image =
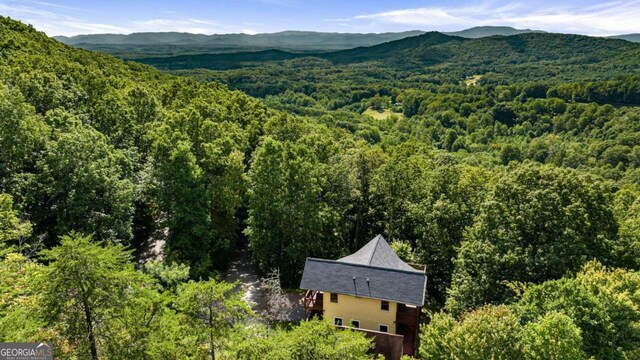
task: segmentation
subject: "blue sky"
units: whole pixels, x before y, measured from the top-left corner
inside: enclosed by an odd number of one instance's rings
[[[0,14],[29,23],[50,35],[70,35],[94,33],[126,33],[146,31],[179,31],[197,33],[256,33],[289,30],[303,30],[349,32],[381,32],[419,29],[424,30],[453,31],[481,25],[501,25],[558,32],[594,35],[607,35],[627,33],[640,33],[640,0],[618,1],[502,0],[462,1],[421,1],[407,0],[403,1],[377,0],[360,1],[336,0],[313,1],[295,0],[171,0],[149,1],[121,0],[99,1],[59,0],[0,0]]]

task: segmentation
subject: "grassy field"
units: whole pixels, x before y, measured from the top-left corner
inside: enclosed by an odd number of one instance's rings
[[[467,86],[476,85],[478,81],[482,78],[482,75],[474,75],[464,80],[465,85]]]
[[[394,112],[389,109],[385,109],[381,112],[378,111],[371,108],[368,108],[363,114],[363,115],[367,115],[372,117],[377,120],[384,120],[388,118],[393,115],[400,117],[403,117],[403,114],[399,112]]]

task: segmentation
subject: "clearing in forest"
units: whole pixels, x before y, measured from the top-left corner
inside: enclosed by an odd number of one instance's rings
[[[477,82],[484,76],[482,75],[473,75],[464,80],[465,85],[468,86],[477,85]]]
[[[389,109],[385,109],[382,111],[378,111],[372,108],[368,108],[363,114],[363,115],[367,115],[372,117],[377,120],[385,120],[394,115],[399,117],[403,117],[403,114],[399,112],[395,112]]]

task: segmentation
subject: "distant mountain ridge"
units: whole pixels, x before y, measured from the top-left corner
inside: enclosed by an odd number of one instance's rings
[[[281,50],[295,52],[337,51],[361,47],[371,46],[424,34],[426,31],[414,30],[413,31],[378,33],[345,33],[302,31],[285,31],[273,33],[264,33],[252,35],[240,33],[236,34],[216,34],[210,35],[174,32],[147,32],[127,34],[102,34],[80,35],[70,37],[60,36],[53,37],[66,44],[86,49],[99,51],[130,58],[150,56],[164,56],[226,53],[271,50]],[[478,38],[498,35],[505,36],[531,32],[542,32],[537,30],[519,29],[503,26],[482,26],[454,32],[444,32],[442,34],[467,38]]]
[[[295,53],[310,54],[326,52],[338,52],[335,56],[341,57],[348,56],[350,50],[373,47],[389,43],[393,44],[367,50],[374,53],[378,51],[389,50],[389,46],[399,46],[394,42],[408,39],[408,43],[418,41],[409,39],[428,34],[432,39],[440,35],[440,40],[465,39],[482,39],[494,37],[507,37],[530,34],[553,34],[539,30],[521,29],[505,26],[479,26],[459,31],[449,32],[428,32],[417,30],[401,32],[375,33],[339,33],[304,31],[287,31],[251,35],[247,34],[218,34],[210,35],[174,32],[150,32],[126,34],[105,34],[79,35],[71,37],[58,36],[54,38],[66,44],[90,50],[98,51],[130,59],[153,58],[180,56],[224,54],[238,54],[243,60],[247,57],[246,53],[261,52],[260,56],[261,60],[271,55],[279,59],[296,57]],[[618,39],[634,42],[640,42],[640,34],[627,34],[608,37],[611,39]],[[271,50],[284,51],[292,54],[282,54]],[[361,55],[366,58],[373,54]],[[579,36],[581,35],[563,34],[569,36]]]
[[[402,39],[369,47],[364,47],[316,55],[336,63],[353,63],[369,61],[377,61],[394,67],[413,68],[417,69],[438,64],[459,64],[471,68],[492,68],[496,66],[512,66],[516,64],[535,64],[543,61],[549,64],[591,64],[611,61],[615,59],[623,59],[622,63],[636,67],[640,45],[617,39],[581,35],[533,32],[507,36],[494,36],[478,38],[465,38],[447,35],[437,32],[429,32],[422,35]]]
[[[360,47],[332,52],[304,53],[295,53],[275,50],[256,52],[244,52],[221,54],[205,54],[141,58],[135,60],[164,70],[205,69],[220,70],[247,67],[255,67],[258,63],[283,61],[304,57],[312,57],[327,60],[334,64],[351,64],[367,62],[374,62],[391,69],[412,69],[416,70],[435,65],[454,66],[476,72],[496,71],[500,68],[511,68],[517,64],[530,64],[538,67],[540,62],[545,62],[546,66],[574,66],[580,64],[605,67],[607,63],[615,59],[619,65],[632,69],[637,67],[636,59],[640,53],[640,44],[634,44],[624,40],[580,35],[531,32],[508,36],[494,36],[473,39],[447,35],[437,32],[430,32],[420,35],[367,47]]]
[[[473,38],[471,39],[486,37],[499,35],[502,36],[508,36],[521,34],[528,33],[547,33],[544,31],[539,30],[523,29],[517,29],[512,27],[504,26],[479,26],[459,31],[451,32],[441,32],[446,35],[457,36],[467,38]]]
[[[153,52],[157,48],[161,53],[163,47],[174,46],[184,52],[207,52],[211,53],[222,52],[270,50],[274,49],[292,51],[329,51],[347,49],[362,46],[370,46],[418,35],[425,33],[417,30],[393,33],[331,33],[300,31],[288,31],[250,35],[246,34],[217,34],[211,35],[171,32],[160,32],[134,33],[126,35],[120,34],[107,34],[79,35],[71,37],[57,36],[56,39],[66,44],[92,50],[97,50],[112,53],[119,51],[123,52],[139,50],[144,53]]]
[[[98,34],[78,35],[69,37],[65,36],[53,36],[58,40],[69,45],[93,44],[110,45],[148,45],[153,44],[192,45],[196,44],[203,45],[220,45],[220,43],[241,43],[262,45],[268,43],[275,45],[282,45],[284,41],[291,41],[291,44],[296,44],[303,40],[313,44],[339,44],[351,41],[358,41],[360,46],[371,46],[379,43],[402,39],[402,38],[424,34],[427,31],[415,30],[400,32],[370,33],[347,33],[303,31],[288,30],[272,33],[247,34],[243,33],[221,34],[213,34],[209,35],[180,32],[142,32],[127,34]],[[530,32],[545,33],[540,30],[521,29],[505,26],[479,26],[452,32],[440,32],[446,35],[457,36],[468,38],[478,38],[498,35],[507,36]]]
[[[612,38],[619,39],[628,41],[633,42],[640,42],[640,33],[635,33],[631,34],[626,34],[611,36],[609,37]]]

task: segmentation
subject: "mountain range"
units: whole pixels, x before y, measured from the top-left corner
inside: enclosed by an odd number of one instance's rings
[[[174,32],[151,32],[126,34],[103,34],[79,35],[70,37],[60,36],[54,37],[58,40],[69,45],[86,49],[99,51],[129,58],[153,56],[161,56],[242,52],[268,50],[281,50],[293,52],[315,52],[332,51],[371,46],[424,34],[426,31],[414,30],[412,31],[380,33],[341,33],[298,31],[286,31],[274,33],[265,33],[252,35],[246,34],[218,34],[210,35]],[[442,34],[467,38],[478,38],[494,36],[506,36],[543,31],[499,26],[482,26]]]
[[[233,53],[279,50],[295,53],[306,53],[329,52],[351,49],[359,47],[368,47],[425,34],[425,31],[413,30],[414,31],[378,33],[345,33],[301,31],[288,31],[250,35],[246,34],[218,34],[210,35],[174,32],[150,32],[126,34],[102,34],[80,35],[70,37],[58,36],[53,38],[69,45],[90,50],[98,51],[132,59],[151,57],[160,57],[184,55]],[[441,33],[446,35],[470,39],[477,39],[495,36],[510,36],[531,33],[546,33],[540,30],[520,29],[504,26],[480,26],[458,31]],[[640,43],[640,34],[624,34],[610,37]]]
[[[640,33],[635,33],[631,34],[625,34],[613,36],[610,37],[613,38],[620,39],[632,42],[640,42]]]
[[[59,36],[54,38],[64,43],[89,50],[94,50],[119,55],[128,55],[145,54],[153,56],[158,55],[167,55],[205,53],[222,53],[244,51],[254,51],[274,49],[298,52],[323,51],[332,51],[352,48],[360,46],[371,46],[408,37],[419,35],[425,32],[416,30],[396,33],[332,33],[297,31],[288,31],[250,35],[246,34],[219,34],[209,35],[173,32],[118,34],[107,34],[81,35],[70,37]]]
[[[612,73],[636,72],[637,65],[633,59],[637,59],[640,53],[640,44],[617,39],[579,35],[534,32],[508,36],[494,36],[471,39],[447,35],[437,32],[429,32],[420,35],[375,45],[331,52],[299,53],[276,50],[219,54],[204,54],[138,58],[136,61],[167,70],[204,69],[220,70],[253,67],[260,63],[271,62],[307,57],[312,57],[329,61],[334,64],[352,64],[368,62],[374,62],[389,69],[399,69],[423,71],[425,67],[438,67],[433,70],[440,70],[450,67],[483,73],[490,71],[518,71],[517,64],[527,65],[526,73],[535,68],[545,68],[545,74],[552,68],[557,68],[559,74],[566,70],[558,67],[567,67],[575,71],[579,67],[595,67],[603,71],[615,65]]]
[[[459,31],[451,32],[441,32],[444,34],[453,36],[457,36],[465,38],[479,38],[493,36],[508,36],[521,34],[526,33],[546,33],[540,30],[522,29],[516,29],[512,27],[504,26],[479,26]]]

